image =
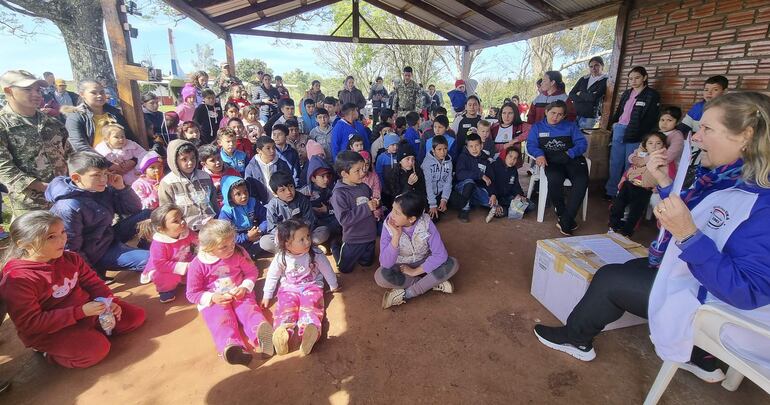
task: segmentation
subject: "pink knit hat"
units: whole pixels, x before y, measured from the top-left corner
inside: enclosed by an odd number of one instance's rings
[[[181,92],[182,100],[185,100],[187,97],[196,96],[196,89],[192,86],[190,86],[186,85],[182,90]]]
[[[319,155],[324,155],[325,153],[323,146],[319,143],[316,141],[311,139],[307,141],[306,146],[306,150],[308,158]]]

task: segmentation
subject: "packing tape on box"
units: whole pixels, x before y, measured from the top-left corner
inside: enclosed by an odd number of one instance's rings
[[[543,249],[549,253],[554,257],[554,270],[558,273],[563,273],[568,263],[572,269],[590,281],[597,270],[602,266],[606,265],[593,251],[585,249],[576,249],[573,245],[563,242],[564,239],[570,239],[575,242],[579,243],[579,240],[600,237],[607,237],[638,258],[647,256],[647,248],[624,237],[608,234],[606,235],[591,235],[583,237],[576,237],[556,239],[541,240],[537,241],[537,246]]]

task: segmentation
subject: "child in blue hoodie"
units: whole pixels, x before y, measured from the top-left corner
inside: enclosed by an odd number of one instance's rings
[[[396,156],[400,139],[397,134],[391,133],[385,135],[383,144],[385,151],[378,154],[375,164],[375,171],[380,179],[380,184],[384,184],[385,176],[387,172],[395,168],[398,164]]]
[[[563,235],[572,235],[577,226],[575,219],[576,214],[583,200],[588,185],[589,175],[586,161],[583,155],[587,150],[587,141],[575,122],[564,120],[568,108],[564,101],[558,100],[548,104],[545,108],[546,117],[532,126],[527,141],[527,149],[529,154],[536,158],[536,164],[544,169],[548,184],[548,194],[559,218],[557,226]],[[566,178],[573,184],[566,206],[563,197],[563,184]]]
[[[246,153],[237,149],[237,142],[238,138],[236,133],[232,128],[220,128],[217,135],[217,144],[220,148],[220,153],[222,161],[237,171],[242,176],[244,175],[246,167],[249,162],[249,159]]]
[[[418,127],[420,123],[420,115],[416,112],[412,111],[405,116],[407,126],[406,130],[403,135],[404,140],[408,141],[413,151],[418,152],[420,149],[421,136]]]
[[[217,219],[225,220],[233,224],[237,232],[236,243],[246,249],[252,258],[265,256],[267,252],[261,248],[259,242],[262,235],[266,233],[267,229],[266,208],[255,198],[250,196],[247,181],[237,176],[224,176],[221,182],[221,186],[223,198],[223,205]]]
[[[122,176],[108,172],[111,163],[98,153],[90,151],[83,151],[71,155],[67,162],[70,177],[60,176],[53,179],[45,191],[46,200],[54,204],[49,211],[63,220],[67,236],[66,249],[78,253],[93,268],[102,279],[106,279],[105,273],[109,269],[120,269],[142,272],[149,258],[149,250],[130,247],[124,243],[137,236],[137,223],[150,217],[150,210],[142,210],[141,201],[131,188],[124,184]],[[124,218],[113,225],[113,220],[116,213]]]

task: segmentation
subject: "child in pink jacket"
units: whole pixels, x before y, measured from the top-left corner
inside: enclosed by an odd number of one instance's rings
[[[110,171],[122,175],[125,185],[130,185],[137,179],[139,172],[136,163],[142,159],[147,152],[144,148],[137,143],[126,138],[124,127],[118,124],[107,124],[102,129],[102,141],[94,147],[95,151],[104,157],[113,164],[110,168]]]
[[[196,304],[213,337],[216,348],[228,363],[248,365],[254,356],[246,347],[259,346],[261,353],[272,356],[274,352],[272,340],[273,328],[266,319],[255,298],[253,291],[258,274],[258,270],[246,251],[235,243],[236,231],[232,223],[222,220],[211,220],[202,227],[199,236],[199,252],[188,268],[187,277],[187,297],[190,302]],[[239,329],[241,325],[248,341],[243,341]]]
[[[176,289],[186,274],[188,266],[195,256],[195,246],[197,242],[197,235],[188,229],[182,211],[176,205],[166,204],[154,210],[151,216],[150,221],[153,232],[148,262],[143,272],[141,279],[143,284],[152,281],[155,285],[160,297],[160,302],[165,303],[174,301],[176,297]]]
[[[139,171],[142,175],[130,186],[140,199],[142,203],[142,209],[154,209],[159,206],[158,189],[160,180],[163,176],[163,162],[158,154],[154,151],[150,151],[142,158],[138,165]]]

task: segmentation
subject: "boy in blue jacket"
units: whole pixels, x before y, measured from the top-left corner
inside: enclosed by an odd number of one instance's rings
[[[467,138],[465,147],[457,159],[455,168],[456,172],[456,184],[454,190],[458,193],[460,210],[458,217],[461,222],[465,223],[469,223],[469,215],[472,205],[482,206],[494,210],[488,189],[491,185],[491,179],[486,175],[487,169],[490,163],[487,157],[482,151],[482,141],[478,134],[471,133]]]
[[[150,251],[129,246],[124,243],[135,237],[137,233],[136,226],[138,222],[149,218],[150,210],[142,210],[141,201],[131,188],[124,184],[122,176],[108,172],[111,163],[102,156],[93,151],[83,151],[71,155],[67,162],[70,177],[60,176],[53,179],[45,191],[46,200],[54,204],[49,211],[63,220],[67,237],[66,249],[80,254],[85,261],[105,280],[107,269],[120,269],[142,272],[148,260]],[[113,221],[116,213],[124,218],[113,226]]]
[[[288,163],[295,181],[297,183],[300,169],[300,159],[298,151],[288,142],[289,128],[286,124],[277,124],[272,127],[271,137],[275,143],[275,149],[278,156],[280,158]]]
[[[536,164],[544,169],[548,184],[548,194],[559,218],[557,227],[563,235],[572,235],[577,228],[575,217],[584,197],[588,184],[589,177],[586,160],[583,156],[587,149],[587,141],[575,122],[564,120],[567,108],[566,103],[558,99],[545,107],[546,117],[533,125],[528,136],[527,147],[529,154],[536,158]],[[566,206],[563,197],[563,184],[565,179],[569,179],[572,184],[572,188]]]
[[[360,135],[364,141],[364,149],[369,151],[370,145],[369,138],[367,130],[359,120],[358,107],[354,104],[348,103],[342,106],[342,118],[333,126],[332,133],[331,149],[332,155],[332,159],[336,161],[336,156],[342,151],[347,150],[348,142],[353,135]]]
[[[233,129],[229,128],[222,128],[218,130],[217,139],[217,144],[220,148],[220,154],[222,161],[237,171],[242,176],[243,176],[249,160],[246,153],[237,149],[237,135]]]
[[[418,152],[420,149],[421,136],[418,127],[420,123],[420,115],[416,112],[412,111],[405,116],[407,126],[406,130],[403,135],[404,140],[408,141],[413,151]]]
[[[223,198],[223,205],[220,211],[218,218],[232,223],[237,230],[236,243],[246,249],[253,259],[264,256],[266,252],[259,246],[260,237],[267,231],[266,209],[257,199],[250,196],[246,180],[236,176],[225,176],[221,182],[221,186]]]

